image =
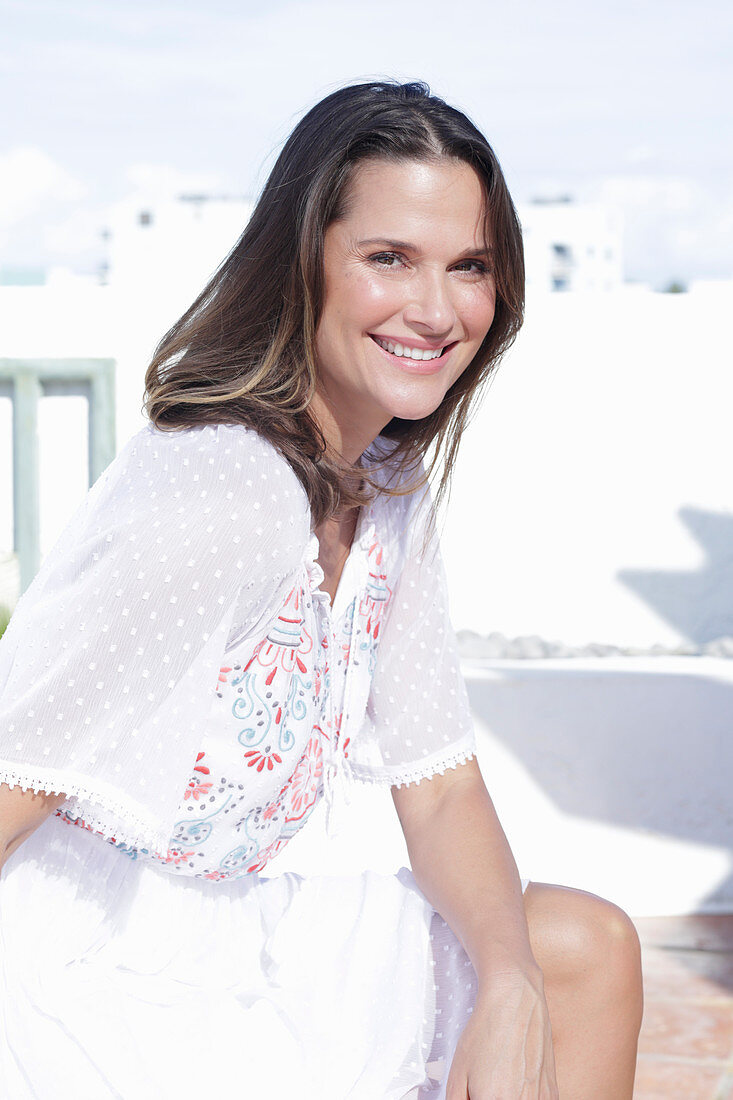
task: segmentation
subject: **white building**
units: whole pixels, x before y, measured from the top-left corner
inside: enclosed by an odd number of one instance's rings
[[[174,199],[145,201],[139,197],[119,204],[112,217],[108,236],[109,260],[104,280],[116,288],[172,293],[177,287],[190,298],[196,294],[235,244],[249,219],[254,203],[245,199],[191,195]],[[535,200],[517,207],[523,230],[528,293],[537,289],[552,291],[613,291],[623,284],[622,233],[622,214],[600,204],[574,202],[568,198]]]
[[[553,291],[613,291],[623,284],[622,217],[620,212],[598,203],[577,203],[566,197],[555,199],[536,199],[529,203],[516,205],[523,231],[528,292],[538,289]]]
[[[147,293],[193,297],[199,292],[238,240],[252,212],[253,202],[240,198],[193,195],[183,195],[176,199],[146,201],[136,198],[124,201],[114,209],[106,235],[109,258],[103,280],[120,292]]]

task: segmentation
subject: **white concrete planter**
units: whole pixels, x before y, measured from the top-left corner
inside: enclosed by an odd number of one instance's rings
[[[464,667],[479,733],[481,769],[523,876],[581,887],[610,898],[635,915],[733,911],[733,799],[731,793],[733,754],[733,663],[722,659],[673,657],[537,661],[494,661]]]

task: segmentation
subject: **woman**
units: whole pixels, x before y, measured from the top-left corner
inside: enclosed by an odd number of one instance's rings
[[[3,1096],[159,1097],[222,1087],[241,1096],[489,1099],[504,1097],[616,1100],[631,1096],[641,1009],[639,946],[632,922],[618,907],[587,892],[521,880],[475,759],[473,731],[453,636],[426,474],[443,466],[438,496],[445,490],[470,406],[522,323],[524,269],[519,224],[496,157],[473,123],[420,85],[383,82],[347,86],[319,102],[292,131],[239,243],[190,309],[163,339],[146,374],[147,425],[133,437],[93,487],[19,603],[0,647],[3,727],[0,737],[0,803],[4,867],[0,881],[5,1027]],[[330,813],[342,785],[356,780],[390,785],[413,871],[314,878],[260,874],[325,795]]]

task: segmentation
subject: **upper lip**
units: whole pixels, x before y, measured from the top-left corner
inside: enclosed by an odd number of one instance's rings
[[[378,339],[405,347],[417,348],[423,350],[437,350],[448,346],[457,341],[431,341],[412,336],[408,337],[396,337],[379,333],[368,333],[373,338]]]

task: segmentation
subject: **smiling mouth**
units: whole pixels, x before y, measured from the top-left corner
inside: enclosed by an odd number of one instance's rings
[[[433,360],[442,356],[448,349],[452,348],[457,341],[435,349],[417,348],[389,340],[370,334],[372,339],[384,350],[399,357],[412,360],[423,361]]]

